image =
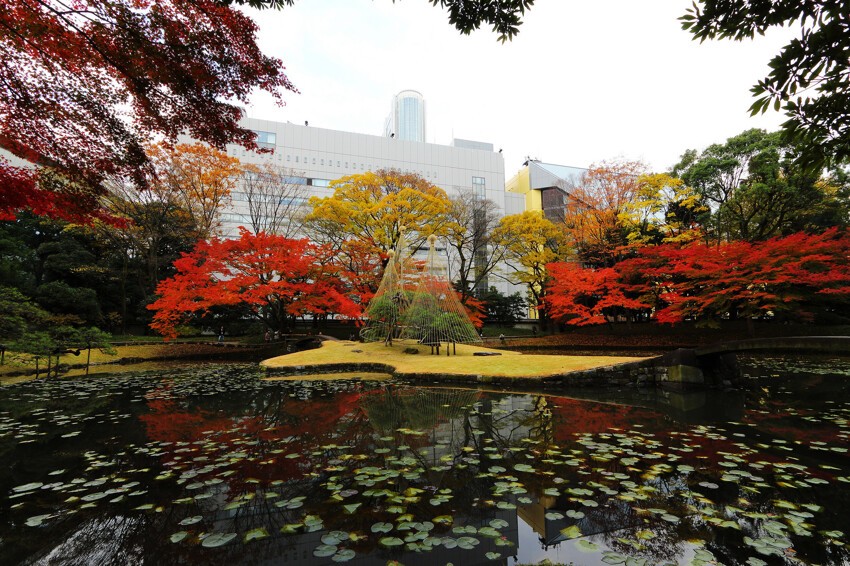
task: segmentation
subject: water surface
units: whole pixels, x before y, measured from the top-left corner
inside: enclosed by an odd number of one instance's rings
[[[348,562],[362,564],[517,564],[549,560],[582,564],[847,564],[850,498],[848,359],[752,359],[745,368],[755,386],[749,393],[679,394],[633,389],[576,392],[585,399],[361,381],[264,382],[255,366],[200,366],[14,385],[0,389],[0,524],[0,562],[7,564],[328,564]]]

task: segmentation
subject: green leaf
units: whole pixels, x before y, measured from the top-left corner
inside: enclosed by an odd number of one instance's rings
[[[327,557],[332,556],[338,552],[338,546],[334,545],[323,544],[316,547],[313,552],[313,556],[318,557]]]
[[[256,540],[266,538],[270,535],[265,528],[261,527],[248,531],[244,536],[243,542],[247,543]]]
[[[393,525],[390,523],[383,522],[379,522],[372,525],[370,530],[374,533],[388,533],[393,529]]]
[[[229,543],[237,537],[237,533],[213,533],[204,538],[201,543],[202,546],[208,548],[213,548],[222,546]]]
[[[581,537],[583,535],[581,531],[578,526],[573,525],[560,530],[560,532],[568,539],[572,539]]]
[[[342,549],[332,556],[332,561],[340,563],[348,561],[352,559],[356,556],[356,552],[351,549]]]

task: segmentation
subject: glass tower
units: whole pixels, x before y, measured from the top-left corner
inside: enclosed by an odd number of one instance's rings
[[[421,93],[411,90],[405,90],[397,94],[393,99],[391,112],[385,123],[385,136],[410,141],[425,142],[425,102]]]

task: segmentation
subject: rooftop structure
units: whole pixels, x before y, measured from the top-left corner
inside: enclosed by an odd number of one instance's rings
[[[395,138],[400,140],[422,142],[426,142],[425,111],[425,100],[420,92],[412,90],[403,90],[393,97],[391,110],[385,121],[384,132],[385,137]]]
[[[570,187],[578,184],[582,176],[586,173],[588,169],[547,163],[529,159],[524,165],[506,184],[505,192],[525,196],[525,210],[535,210],[542,211],[545,217],[555,222],[563,221],[567,195]]]

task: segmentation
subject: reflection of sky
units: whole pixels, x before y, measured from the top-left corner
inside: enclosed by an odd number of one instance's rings
[[[519,542],[515,557],[508,559],[508,566],[514,566],[518,564],[536,564],[544,560],[548,560],[555,564],[573,564],[585,566],[598,563],[602,555],[580,551],[576,546],[577,540],[586,540],[594,543],[605,549],[604,535],[595,535],[578,539],[570,540],[548,547],[544,546],[540,540],[537,533],[519,516],[518,521],[518,534]],[[688,564],[692,561],[696,547],[691,543],[684,541],[678,545],[681,550],[677,562],[681,564]]]

